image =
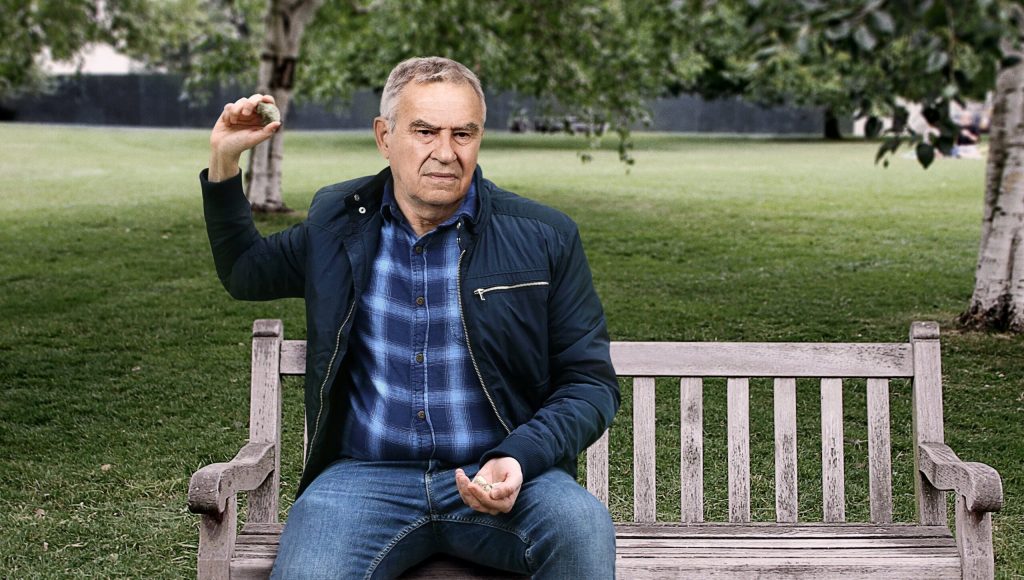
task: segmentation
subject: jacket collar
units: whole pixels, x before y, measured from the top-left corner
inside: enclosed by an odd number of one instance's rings
[[[370,180],[344,197],[345,210],[351,225],[350,231],[356,231],[361,229],[375,216],[379,217],[381,205],[387,183],[392,180],[392,173],[390,167],[386,167]],[[473,180],[473,186],[476,192],[478,205],[475,215],[467,216],[464,220],[471,232],[477,234],[486,224],[491,216],[492,204],[490,183],[482,177],[482,169],[478,165],[474,171]]]

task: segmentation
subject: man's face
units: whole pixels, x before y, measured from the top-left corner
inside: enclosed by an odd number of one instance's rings
[[[483,110],[478,96],[469,85],[440,82],[407,85],[400,96],[395,110],[396,122],[393,131],[383,118],[377,117],[374,126],[379,150],[389,161],[392,170],[396,197],[400,203],[405,202],[414,210],[418,208],[428,213],[437,213],[456,209],[467,192],[474,173],[483,132]]]

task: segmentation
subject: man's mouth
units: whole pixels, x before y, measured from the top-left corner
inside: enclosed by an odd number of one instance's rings
[[[448,173],[440,173],[433,172],[425,174],[427,177],[435,180],[446,181],[453,181],[458,180],[458,176],[454,174]]]

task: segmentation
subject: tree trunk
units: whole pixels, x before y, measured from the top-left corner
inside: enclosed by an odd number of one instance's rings
[[[1018,63],[1001,68],[997,79],[991,123],[982,232],[974,292],[968,310],[961,315],[960,322],[967,327],[982,329],[1024,331],[1024,223],[1024,64]]]
[[[273,96],[281,113],[282,122],[286,119],[294,83],[294,75],[304,30],[314,16],[324,0],[268,0],[263,43],[256,92]],[[254,212],[289,212],[282,199],[283,126],[275,135],[252,150],[246,175],[248,198]]]
[[[843,139],[840,128],[839,119],[831,108],[826,108],[824,115],[824,138],[828,140],[839,140]]]

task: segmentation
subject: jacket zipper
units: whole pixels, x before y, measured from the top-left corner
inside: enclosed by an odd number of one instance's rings
[[[308,446],[307,454],[303,464],[307,463],[312,452],[317,435],[319,423],[322,414],[324,389],[330,378],[334,362],[340,347],[341,336],[344,328],[353,314],[357,301],[355,297],[347,314],[337,332],[335,345],[324,380],[320,386],[319,395],[319,403],[313,431]]]
[[[501,416],[479,369],[469,337],[468,327],[463,307],[462,292],[462,279],[461,264],[466,251],[464,248],[460,253],[457,265],[457,290],[460,315],[467,347],[472,365],[487,399],[495,415],[507,434],[511,434],[511,430]]]
[[[528,287],[543,286],[548,286],[550,282],[544,281],[539,281],[535,282],[532,282],[509,285],[502,285],[485,288],[479,288],[473,291],[480,298],[481,302],[486,300],[484,296],[487,293],[494,291],[499,291],[516,289]]]

